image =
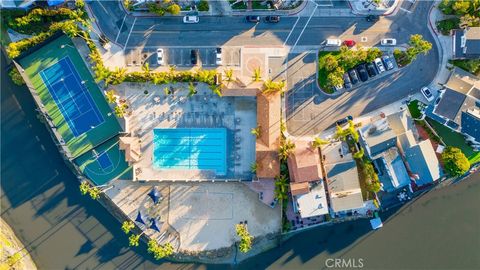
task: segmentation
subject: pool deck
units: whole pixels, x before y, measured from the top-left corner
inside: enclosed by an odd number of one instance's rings
[[[251,134],[251,129],[256,127],[256,104],[255,97],[219,97],[215,94],[204,84],[197,84],[197,94],[188,98],[188,84],[182,83],[160,86],[148,84],[124,83],[115,87],[118,94],[126,99],[131,113],[126,120],[126,130],[139,144],[140,154],[138,160],[132,164],[134,169],[134,180],[155,181],[239,181],[252,179],[251,166],[255,160],[255,136]],[[169,169],[163,170],[155,169],[153,165],[154,137],[153,130],[157,128],[227,128],[227,174],[223,176],[217,176],[213,170],[187,170]],[[163,87],[168,87],[173,90],[173,94],[166,95]]]

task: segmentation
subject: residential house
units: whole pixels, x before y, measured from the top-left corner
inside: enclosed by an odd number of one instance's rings
[[[295,149],[292,154],[287,159],[290,178],[290,189],[293,201],[293,205],[294,211],[298,212],[302,218],[314,217],[315,216],[324,215],[328,213],[328,207],[322,170],[320,162],[319,150],[317,148],[313,147],[310,141],[302,140],[297,140],[295,143]]]
[[[429,105],[426,110],[426,115],[430,118],[450,128],[455,131],[460,132],[467,136],[471,140],[480,143],[480,136],[479,132],[480,120],[478,113],[480,106],[480,79],[472,74],[458,68],[454,68],[449,78],[448,82],[444,85],[445,89],[441,91],[439,96],[435,103]]]
[[[384,191],[388,192],[392,192],[410,184],[411,180],[415,180],[417,185],[420,186],[434,181],[440,178],[441,174],[439,163],[430,140],[428,140],[418,143],[415,137],[416,132],[412,118],[406,109],[400,111],[387,116],[382,115],[363,127],[359,130],[361,143],[376,169]],[[419,161],[428,159],[428,162],[414,162]],[[408,165],[412,163],[416,163],[413,165]]]
[[[364,207],[364,202],[360,186],[357,167],[352,155],[349,151],[347,146],[344,142],[338,141],[340,142],[334,142],[322,147],[323,164],[326,172],[326,182],[330,203],[330,207],[333,213],[340,213],[353,212],[356,210]]]
[[[49,0],[45,1],[29,0],[0,0],[0,6],[1,8],[12,9],[29,9],[36,5],[41,6],[46,6],[44,5],[51,7],[63,4],[67,1],[63,0]]]
[[[455,59],[476,59],[480,58],[480,27],[467,27],[469,28],[454,30],[453,33],[453,55]]]

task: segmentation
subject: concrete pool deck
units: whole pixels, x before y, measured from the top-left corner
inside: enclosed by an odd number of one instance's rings
[[[131,113],[126,118],[126,131],[139,145],[139,158],[133,163],[134,173],[134,180],[157,181],[204,181],[208,180],[231,181],[252,180],[251,166],[255,160],[255,137],[250,130],[256,126],[256,97],[220,97],[213,93],[206,84],[200,83],[196,85],[197,94],[188,97],[188,84],[182,83],[161,86],[150,84],[124,83],[116,86],[115,90],[121,98],[125,98]],[[175,170],[167,169],[163,170],[155,169],[153,165],[153,153],[154,149],[153,140],[153,131],[157,128],[227,128],[227,171],[226,176],[217,176],[213,170]],[[165,91],[165,87],[174,93],[167,95]]]

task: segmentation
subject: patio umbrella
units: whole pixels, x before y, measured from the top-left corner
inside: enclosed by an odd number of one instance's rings
[[[148,196],[152,199],[155,204],[158,203],[159,199],[160,199],[160,195],[158,190],[154,187],[148,194]]]
[[[156,224],[156,220],[152,218],[151,221],[151,223],[150,228],[158,232],[160,232],[160,230],[157,226]]]
[[[143,219],[143,217],[140,211],[138,211],[137,216],[135,220],[136,222],[141,223],[145,225],[145,223]]]

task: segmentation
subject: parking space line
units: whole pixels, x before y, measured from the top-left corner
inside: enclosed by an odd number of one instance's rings
[[[135,16],[135,18],[131,28],[125,44],[124,47],[128,46],[127,45],[131,34],[137,19]]]
[[[115,44],[116,43],[118,39],[122,29],[127,15],[125,15],[123,19],[122,23],[119,29],[117,36],[115,40]]]
[[[315,8],[313,9],[311,14],[309,18],[303,28],[292,49],[293,50],[302,36],[305,30],[312,18],[316,11],[318,7],[319,6],[315,6]]]
[[[413,12],[406,9],[402,8],[404,7],[400,7],[400,10],[404,11],[408,13],[412,13]]]
[[[295,23],[289,33],[283,45],[284,47],[287,42],[292,33],[296,26],[300,18],[301,17],[297,17],[297,19]]]

